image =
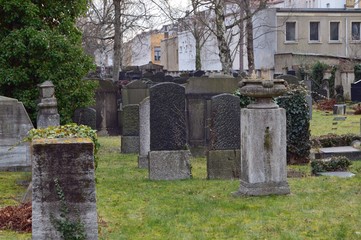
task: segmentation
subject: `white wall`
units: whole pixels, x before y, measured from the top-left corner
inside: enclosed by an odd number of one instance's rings
[[[178,35],[178,53],[179,61],[178,59],[179,65],[179,71],[190,71],[195,69],[195,40],[192,34],[188,31],[184,32],[179,32]]]
[[[269,69],[274,67],[274,54],[276,53],[277,45],[276,10],[277,9],[265,9],[254,16],[254,47],[255,65],[255,69]]]
[[[135,37],[132,41],[132,48],[131,50],[132,54],[132,58],[131,65],[134,66],[139,66],[147,64],[151,61],[150,36],[151,35],[146,34],[142,34],[142,35]]]
[[[329,4],[329,8],[344,8],[344,6],[346,2],[346,0],[285,0],[284,5],[284,7],[289,8],[327,8],[327,4]]]

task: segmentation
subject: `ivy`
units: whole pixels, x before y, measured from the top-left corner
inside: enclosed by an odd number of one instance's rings
[[[340,157],[332,157],[328,159],[314,160],[311,163],[311,167],[313,175],[314,174],[321,172],[334,171],[346,171],[352,164],[352,163],[347,157],[343,156],[338,156]]]
[[[85,240],[86,238],[85,227],[84,225],[79,218],[74,221],[69,218],[69,208],[68,208],[64,193],[61,187],[57,178],[54,181],[57,195],[60,202],[60,211],[59,209],[60,214],[59,218],[55,218],[52,214],[50,217],[51,222],[55,228],[61,235],[62,239],[67,240]]]
[[[28,132],[27,136],[22,140],[25,141],[30,142],[34,139],[45,138],[51,139],[56,138],[90,138],[94,145],[94,159],[95,169],[97,168],[98,160],[98,152],[100,145],[97,137],[96,130],[91,129],[89,126],[82,125],[78,125],[74,123],[65,125],[57,126],[51,126],[46,128],[32,129]]]
[[[310,148],[311,149],[309,122],[310,117],[309,114],[309,108],[306,99],[307,91],[304,85],[297,85],[289,84],[289,90],[286,96],[283,96],[276,99],[278,105],[286,110],[287,146],[287,163],[294,164],[309,163]]]

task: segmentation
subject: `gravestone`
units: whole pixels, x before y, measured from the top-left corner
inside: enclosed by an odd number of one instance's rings
[[[210,136],[209,127],[210,111],[211,97],[224,93],[232,93],[237,89],[239,80],[230,76],[217,74],[213,74],[213,77],[195,77],[189,78],[186,85],[187,110],[188,138],[188,142],[190,145],[193,156],[205,156]]]
[[[190,78],[184,77],[175,77],[173,80],[174,83],[181,84],[186,84],[188,79]]]
[[[164,82],[165,80],[165,76],[164,72],[158,72],[154,74],[154,78],[152,80],[155,82]]]
[[[277,79],[281,79],[285,80],[288,84],[292,84],[299,85],[300,79],[298,78],[294,75],[286,74],[288,75],[280,75],[275,78]]]
[[[59,230],[56,226],[57,221],[65,221],[64,217],[67,217],[73,223],[77,222],[84,225],[85,239],[98,239],[98,231],[95,188],[93,144],[90,139],[76,138],[68,138],[66,139],[36,139],[32,141],[32,239],[41,240],[53,240],[62,239]]]
[[[50,126],[59,126],[60,124],[60,117],[58,113],[57,105],[57,101],[55,97],[55,89],[53,83],[50,81],[45,81],[45,82],[39,85],[40,93],[40,102],[38,105],[37,128],[46,128]]]
[[[150,117],[149,119],[150,111],[150,102],[149,97],[146,97],[139,105],[139,146],[138,167],[141,168],[148,168],[149,163],[148,158],[148,154],[150,150]]]
[[[336,115],[345,115],[346,113],[346,104],[335,104],[333,107],[333,114]]]
[[[85,125],[90,127],[95,130],[96,130],[96,110],[93,108],[87,107],[85,108],[80,108],[76,109],[74,113],[73,120],[76,124],[81,125]]]
[[[351,100],[354,102],[361,102],[361,80],[356,81],[355,83],[351,83]]]
[[[240,107],[239,98],[231,94],[221,94],[211,98],[211,110],[210,133],[209,149],[207,152],[207,175],[208,179],[230,179],[239,178],[240,164]]]
[[[26,133],[34,127],[22,103],[15,99],[2,96],[0,96],[0,171],[30,171],[31,167],[30,152],[30,148],[29,143],[23,143],[19,144],[23,138],[28,134]]]
[[[190,163],[190,151],[185,149],[187,148],[186,133],[185,102],[185,89],[184,87],[174,83],[159,83],[150,88],[150,141],[149,164],[149,178],[152,180],[164,180],[185,179],[190,178],[191,174]]]
[[[173,82],[174,81],[174,77],[170,75],[166,75],[164,79],[165,82]]]
[[[201,76],[205,75],[205,71],[200,70],[196,70],[198,71],[194,72],[193,76],[196,77],[203,77]]]
[[[148,85],[142,80],[134,80],[129,83],[121,90],[122,98],[122,103],[124,107],[124,105],[133,104],[138,104],[145,98],[149,96],[149,92]]]
[[[123,113],[122,117],[123,127],[123,133],[121,139],[121,152],[124,153],[139,153],[139,105],[137,104],[130,104],[123,107]]]

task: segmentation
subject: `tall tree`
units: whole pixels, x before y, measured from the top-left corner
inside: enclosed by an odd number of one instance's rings
[[[44,0],[0,0],[0,94],[18,99],[23,102],[34,123],[36,118],[36,103],[39,96],[37,85],[47,80],[54,82],[58,103],[58,107],[61,118],[61,123],[71,122],[72,114],[76,108],[87,106],[93,103],[95,83],[82,79],[93,66],[91,58],[85,55],[81,47],[81,33],[75,26],[76,19],[86,11],[87,0],[64,0],[60,1]]]
[[[201,0],[203,6],[214,12],[213,19],[215,26],[213,33],[216,37],[219,51],[219,56],[222,66],[222,71],[226,73],[230,73],[232,69],[232,57],[230,45],[231,41],[226,37],[228,36],[233,37],[238,34],[240,38],[246,37],[245,45],[246,44],[248,60],[248,68],[250,73],[254,70],[254,66],[253,25],[253,17],[260,11],[266,8],[269,0]],[[246,23],[244,34],[243,33],[243,24]],[[242,44],[242,41],[238,42]]]

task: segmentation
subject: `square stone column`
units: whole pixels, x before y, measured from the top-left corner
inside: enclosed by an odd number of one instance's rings
[[[241,109],[241,168],[240,187],[236,195],[252,195],[289,194],[290,192],[287,181],[286,156],[286,114],[284,109],[280,108],[268,109]]]

